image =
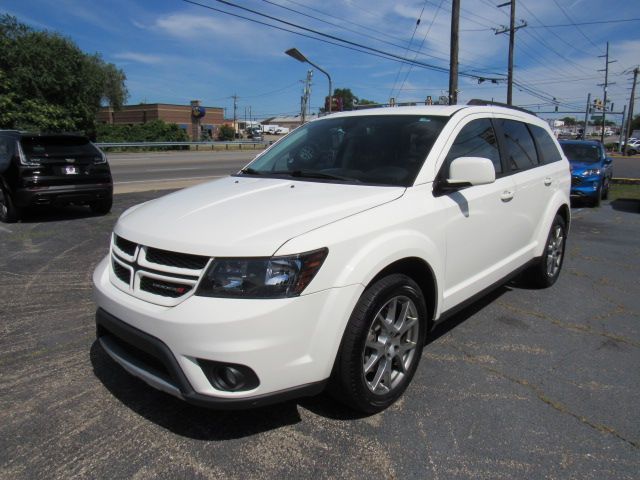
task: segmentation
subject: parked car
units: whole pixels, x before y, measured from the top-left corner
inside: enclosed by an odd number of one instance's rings
[[[640,150],[640,140],[638,139],[630,139],[629,142],[627,149],[627,155],[637,155]]]
[[[110,250],[94,271],[97,339],[107,353],[126,370],[156,388],[189,402],[220,408],[251,407],[320,392],[328,385],[335,397],[361,412],[375,412],[386,408],[402,395],[415,373],[429,330],[477,297],[523,271],[535,286],[550,287],[559,277],[570,220],[569,165],[545,121],[519,110],[490,106],[455,106],[390,107],[339,113],[304,124],[265,151],[237,174],[135,206],[123,213],[114,228]]]
[[[106,155],[86,137],[73,134],[42,134],[3,130],[0,134],[0,222],[14,222],[20,219],[23,209],[43,205],[62,205],[75,204],[88,205],[94,213],[105,214],[111,210],[113,194],[112,178]]]
[[[612,164],[612,159],[608,157],[604,146],[598,141],[573,141],[561,141],[560,144],[571,165],[571,198],[588,201],[592,207],[599,206],[601,199],[608,198],[613,169]]]

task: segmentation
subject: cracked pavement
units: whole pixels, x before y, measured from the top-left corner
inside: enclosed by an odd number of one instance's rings
[[[559,282],[549,290],[528,290],[515,282],[500,288],[435,329],[424,352],[417,374],[403,398],[386,412],[361,418],[324,395],[251,411],[218,412],[194,407],[154,390],[124,372],[94,342],[94,305],[91,299],[91,276],[94,266],[107,251],[110,231],[118,215],[127,207],[163,194],[157,191],[116,196],[113,214],[99,218],[80,208],[33,213],[24,223],[1,226],[0,240],[0,479],[66,478],[310,478],[425,478],[442,479],[527,478],[636,479],[640,468],[640,212],[606,201],[600,209],[574,209],[566,260]]]

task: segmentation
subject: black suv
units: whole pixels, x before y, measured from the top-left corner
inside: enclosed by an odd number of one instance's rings
[[[77,204],[88,205],[94,213],[105,214],[111,210],[113,195],[113,184],[110,170],[105,154],[84,136],[73,134],[37,134],[8,130],[0,130],[0,221],[10,223],[19,219],[24,208],[41,205],[58,205]]]

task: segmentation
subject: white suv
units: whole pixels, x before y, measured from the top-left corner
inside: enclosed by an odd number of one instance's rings
[[[221,408],[249,407],[321,392],[329,383],[334,396],[355,408],[369,413],[385,409],[403,393],[414,375],[431,326],[525,268],[531,281],[542,287],[554,284],[560,272],[569,222],[570,166],[545,122],[530,114],[497,106],[431,106],[375,109],[335,114],[303,125],[270,147],[239,173],[132,207],[122,215],[115,226],[109,255],[94,270],[98,342],[116,362],[151,385],[190,402]]]

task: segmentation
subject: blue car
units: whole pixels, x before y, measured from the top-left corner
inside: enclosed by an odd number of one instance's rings
[[[607,157],[605,147],[598,141],[564,140],[559,142],[570,163],[571,171],[571,199],[584,200],[594,207],[599,206],[601,199],[608,199],[610,182],[612,175],[612,159]]]

